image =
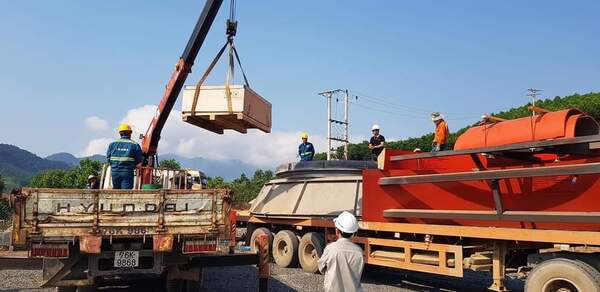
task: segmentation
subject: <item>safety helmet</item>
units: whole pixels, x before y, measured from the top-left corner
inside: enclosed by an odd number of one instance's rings
[[[93,175],[89,175],[87,179],[88,181],[94,178],[97,178],[97,176]]]
[[[380,130],[380,128],[378,124],[374,124],[372,127],[372,131],[375,130]]]
[[[444,119],[444,117],[441,113],[437,112],[433,112],[431,115],[432,122],[433,121],[438,121]]]
[[[300,136],[302,140],[303,139],[308,139],[308,133],[306,132],[302,132]]]
[[[359,228],[357,220],[355,216],[350,213],[346,211],[343,211],[339,216],[334,219],[333,220],[335,227],[339,230],[345,233],[349,233],[351,234],[357,232]]]
[[[118,129],[119,132],[132,132],[132,130],[130,126],[131,125],[129,125],[125,123],[121,123]]]

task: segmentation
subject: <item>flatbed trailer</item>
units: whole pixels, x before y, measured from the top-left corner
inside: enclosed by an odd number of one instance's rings
[[[362,169],[361,179],[356,181],[358,194],[353,198],[357,203],[353,209],[341,204],[330,204],[330,210],[310,214],[299,212],[297,206],[303,206],[305,197],[315,197],[313,193],[307,195],[306,188],[312,184],[331,182],[333,186],[322,186],[318,195],[326,202],[333,197],[345,201],[353,196],[336,193],[335,177],[313,177],[288,175],[286,179],[278,178],[266,185],[253,206],[248,224],[249,245],[257,235],[266,234],[272,239],[272,253],[277,264],[289,267],[300,265],[306,272],[317,272],[316,264],[326,244],[335,240],[335,231],[332,219],[342,211],[351,211],[358,217],[360,229],[353,240],[363,248],[365,261],[368,264],[463,278],[464,269],[491,272],[493,280],[489,288],[494,291],[507,291],[504,282],[506,270],[515,271],[520,278],[527,279],[525,286],[527,291],[600,291],[600,206],[599,200],[593,200],[589,204],[570,205],[570,209],[553,206],[547,210],[542,209],[549,202],[525,204],[532,210],[511,210],[514,189],[507,189],[507,181],[511,179],[537,183],[539,178],[558,178],[559,186],[544,186],[554,200],[562,195],[574,200],[586,202],[586,196],[600,193],[600,169],[595,162],[600,135],[588,136],[474,149],[433,153],[416,153],[387,149],[382,155],[377,169],[370,168]],[[501,169],[466,169],[462,171],[431,171],[424,167],[422,172],[406,171],[407,163],[424,166],[441,156],[450,159],[461,155],[476,160],[494,155],[498,158],[518,153],[521,158],[523,151],[536,155],[546,155],[558,151],[564,154],[573,149],[585,154],[584,158],[560,156],[566,162],[558,160],[547,165],[536,165]],[[481,209],[462,209],[449,203],[445,208],[430,209],[425,205],[415,209],[411,204],[423,202],[402,193],[408,190],[404,185],[433,186],[456,191],[454,184],[458,185],[465,181],[488,182],[485,198],[464,193],[455,196],[481,201]],[[286,209],[278,206],[277,196],[285,197],[290,207]],[[562,187],[570,184],[574,193],[566,193]],[[438,204],[443,204],[444,197],[440,195]]]

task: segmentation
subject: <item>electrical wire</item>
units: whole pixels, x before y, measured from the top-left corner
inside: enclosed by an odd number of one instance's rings
[[[420,108],[403,105],[393,102],[388,98],[377,97],[370,95],[354,90],[354,92],[358,93],[360,98],[364,98],[372,101],[373,102],[385,105],[387,107],[391,106],[400,109],[410,112],[422,114],[429,114],[434,111]],[[448,112],[444,111],[444,114],[449,115],[463,116],[467,117],[476,116],[480,116],[480,113],[466,112]]]

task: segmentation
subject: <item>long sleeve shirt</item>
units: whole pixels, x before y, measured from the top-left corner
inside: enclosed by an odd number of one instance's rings
[[[324,287],[326,292],[363,291],[360,281],[364,265],[363,252],[361,248],[349,239],[345,238],[341,238],[336,241],[326,246],[323,253],[318,262],[319,269],[324,275]]]
[[[139,164],[143,159],[140,145],[135,142],[128,137],[122,135],[121,139],[115,141],[110,144],[107,150],[107,159],[111,166],[111,171],[116,172],[121,171],[125,171],[129,172],[134,170],[137,164]]]
[[[298,154],[300,156],[300,160],[303,161],[312,161],[315,153],[314,147],[312,143],[308,142],[299,145]]]
[[[449,136],[449,131],[447,123],[443,120],[436,126],[434,138],[433,142],[440,145],[447,144]]]

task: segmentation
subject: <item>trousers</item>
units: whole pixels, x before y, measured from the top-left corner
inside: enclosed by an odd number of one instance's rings
[[[133,187],[134,175],[133,171],[119,171],[117,172],[113,172],[111,173],[112,179],[113,189],[132,189]]]

